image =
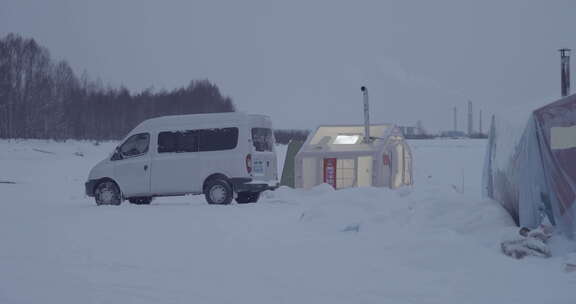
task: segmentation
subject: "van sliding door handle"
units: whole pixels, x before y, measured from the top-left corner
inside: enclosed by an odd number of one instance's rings
[[[148,165],[144,165],[144,170],[146,171],[148,169]]]

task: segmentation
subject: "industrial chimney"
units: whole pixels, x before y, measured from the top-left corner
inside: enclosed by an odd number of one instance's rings
[[[471,101],[468,101],[468,134],[470,137],[473,133],[473,106]]]
[[[457,107],[454,107],[453,110],[453,130],[455,131],[459,130],[457,128]]]
[[[366,143],[370,143],[371,141],[370,131],[369,112],[369,108],[368,91],[366,87],[362,85],[361,90],[363,94],[363,98],[364,118],[364,125],[365,131],[364,142]]]
[[[562,97],[568,96],[570,93],[570,55],[571,49],[563,48],[565,49],[560,49],[559,51],[561,55],[561,91]]]
[[[482,110],[479,110],[479,134],[481,135],[483,134],[482,121]]]

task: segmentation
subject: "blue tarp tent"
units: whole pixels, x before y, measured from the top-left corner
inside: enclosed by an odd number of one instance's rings
[[[575,205],[576,195],[576,93],[549,104],[532,112],[520,139],[503,139],[496,128],[493,118],[485,162],[483,178],[483,189],[485,195],[500,202],[512,216],[519,226],[534,228],[546,220],[566,236],[573,238],[576,233],[576,209]],[[512,149],[504,147],[508,143],[516,143]]]

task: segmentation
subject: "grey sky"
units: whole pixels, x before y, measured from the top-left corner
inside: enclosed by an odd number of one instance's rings
[[[271,115],[277,128],[311,128],[318,124],[360,123],[362,119],[360,85],[367,85],[370,92],[372,121],[413,124],[420,119],[429,130],[449,129],[452,125],[451,108],[459,105],[461,130],[464,126],[465,103],[470,99],[487,114],[497,112],[512,116],[519,109],[537,106],[558,97],[560,92],[558,47],[576,48],[573,20],[576,1],[300,1],[142,1],[136,0],[62,1],[0,0],[0,35],[15,32],[35,39],[49,48],[54,57],[68,60],[79,74],[85,69],[92,76],[114,85],[122,84],[135,91],[150,87],[170,89],[185,85],[191,80],[207,78],[219,85],[224,94],[231,96],[240,110]]]

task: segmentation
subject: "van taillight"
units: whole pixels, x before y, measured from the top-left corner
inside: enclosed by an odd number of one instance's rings
[[[246,168],[248,173],[250,174],[252,171],[252,159],[251,154],[248,154],[246,157]]]

